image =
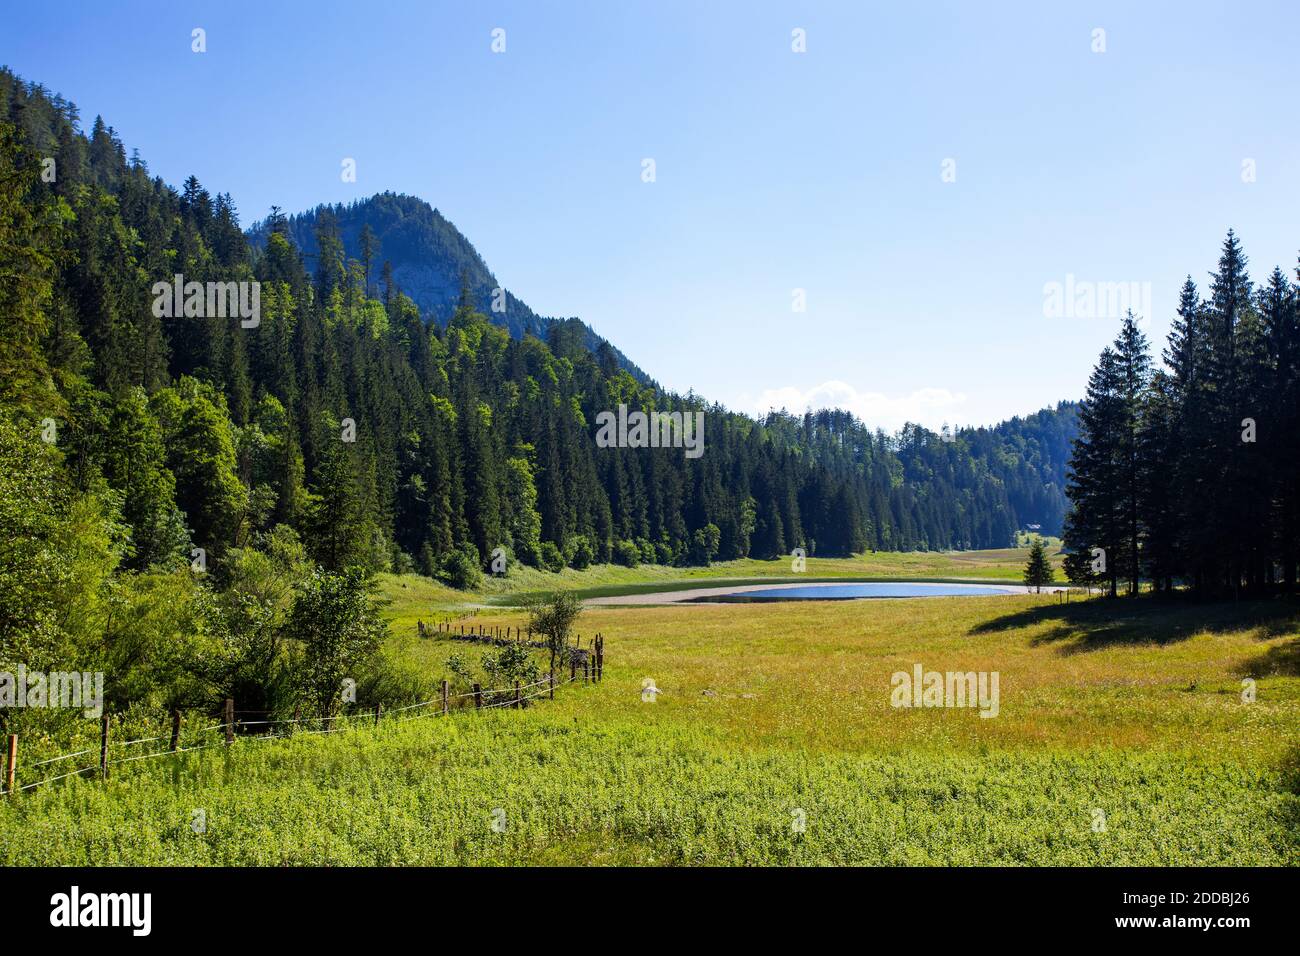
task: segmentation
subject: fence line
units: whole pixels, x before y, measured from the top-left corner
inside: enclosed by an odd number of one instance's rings
[[[32,764],[33,767],[40,766],[95,752],[96,748],[91,748],[86,750],[51,758]]]
[[[17,734],[10,734],[10,764],[8,768],[9,787],[0,790],[0,796],[15,794],[94,770],[106,772],[106,767],[150,758],[199,751],[223,744],[221,740],[195,746],[179,747],[109,760],[105,758],[109,746],[127,747],[139,744],[171,739],[171,735],[110,742],[105,735],[102,746],[49,758],[31,765],[37,767],[97,752],[101,752],[101,761],[73,771],[20,786],[14,784]],[[393,710],[397,713],[438,704],[450,699],[475,698],[478,703],[474,710],[496,709],[507,706],[519,706],[524,702],[552,693],[554,688],[575,682],[576,676],[557,683],[549,676],[526,685],[503,688],[482,689],[454,695],[445,695]],[[311,717],[271,721],[233,721],[210,726],[195,732],[198,738],[207,733],[240,727],[282,725],[336,720],[332,717]],[[273,733],[244,736],[243,740],[258,741],[290,738],[294,736],[331,734],[355,728],[350,724],[316,730],[302,730],[295,733]],[[451,711],[444,709],[398,718],[395,723],[432,716],[448,716]],[[480,702],[485,695],[494,697],[500,694],[510,695],[503,700],[484,705]],[[542,688],[524,696],[519,692],[536,687]],[[377,724],[382,710],[374,712]],[[347,716],[354,718],[366,715],[354,714]]]
[[[510,706],[517,706],[524,701],[537,698],[548,693],[550,689],[549,686],[521,698],[516,691],[515,697],[491,704],[484,705],[482,709],[492,709]],[[566,680],[555,686],[563,686],[573,682],[574,678]]]

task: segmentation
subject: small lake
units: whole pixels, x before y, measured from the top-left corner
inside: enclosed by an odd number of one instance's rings
[[[808,600],[845,600],[871,598],[902,598],[956,596],[993,596],[1017,593],[1017,589],[988,586],[955,585],[938,583],[866,582],[837,584],[813,584],[790,587],[775,586],[751,589],[731,593],[691,599],[702,602],[742,602]]]

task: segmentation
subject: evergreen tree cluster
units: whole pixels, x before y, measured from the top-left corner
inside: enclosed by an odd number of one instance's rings
[[[1145,579],[1158,592],[1185,586],[1203,595],[1257,593],[1295,586],[1300,526],[1300,330],[1296,287],[1277,266],[1262,285],[1252,283],[1239,239],[1229,230],[1205,296],[1189,276],[1183,286],[1161,366],[1153,363],[1146,338],[1130,313],[1114,343],[1100,354],[1079,413],[1080,431],[1069,466],[1070,511],[1066,520],[1067,570],[1072,580],[1103,584],[1113,596],[1123,587],[1136,594]]]

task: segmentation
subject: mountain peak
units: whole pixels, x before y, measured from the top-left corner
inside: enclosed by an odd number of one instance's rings
[[[394,280],[402,292],[414,301],[428,320],[445,326],[459,301],[463,275],[477,307],[495,324],[508,330],[516,339],[531,334],[545,340],[551,327],[562,319],[540,316],[508,289],[503,290],[501,311],[493,311],[494,290],[502,286],[471,242],[438,209],[419,197],[386,191],[348,204],[323,204],[287,218],[289,237],[306,258],[313,259],[319,251],[315,230],[321,214],[328,212],[335,216],[347,256],[361,259],[360,236],[368,224],[378,245],[367,281],[378,281],[384,260],[391,263]],[[620,365],[641,381],[649,381],[646,375],[615,347],[614,352]],[[271,228],[267,219],[248,230],[250,241],[262,245]],[[606,341],[583,322],[585,345],[595,351]]]

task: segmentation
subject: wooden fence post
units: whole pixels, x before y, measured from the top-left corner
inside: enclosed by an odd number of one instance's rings
[[[476,710],[482,708],[482,697],[481,686],[477,683],[473,683],[473,692]]]
[[[6,790],[12,798],[16,793],[16,768],[18,744],[18,735],[11,733],[8,737],[6,776],[7,783]]]
[[[172,727],[170,743],[170,751],[175,752],[178,747],[181,724],[181,715],[179,709],[172,710]]]
[[[571,682],[576,681],[576,658],[571,651],[570,658]]]
[[[224,708],[225,740],[226,747],[234,743],[234,701],[230,698],[226,698]]]
[[[584,658],[583,662],[583,666],[584,682],[590,682],[589,669],[589,660]]]
[[[101,720],[101,739],[100,762],[101,777],[106,780],[108,777],[108,750],[110,727],[110,718],[108,714],[103,714]]]
[[[516,680],[515,685],[514,708],[518,710],[521,706],[520,689],[520,682]]]
[[[375,716],[375,723],[377,726],[380,722],[382,715],[382,703],[377,703],[376,707]]]
[[[443,715],[447,715],[449,710],[449,681],[443,678],[441,686],[442,711]]]

